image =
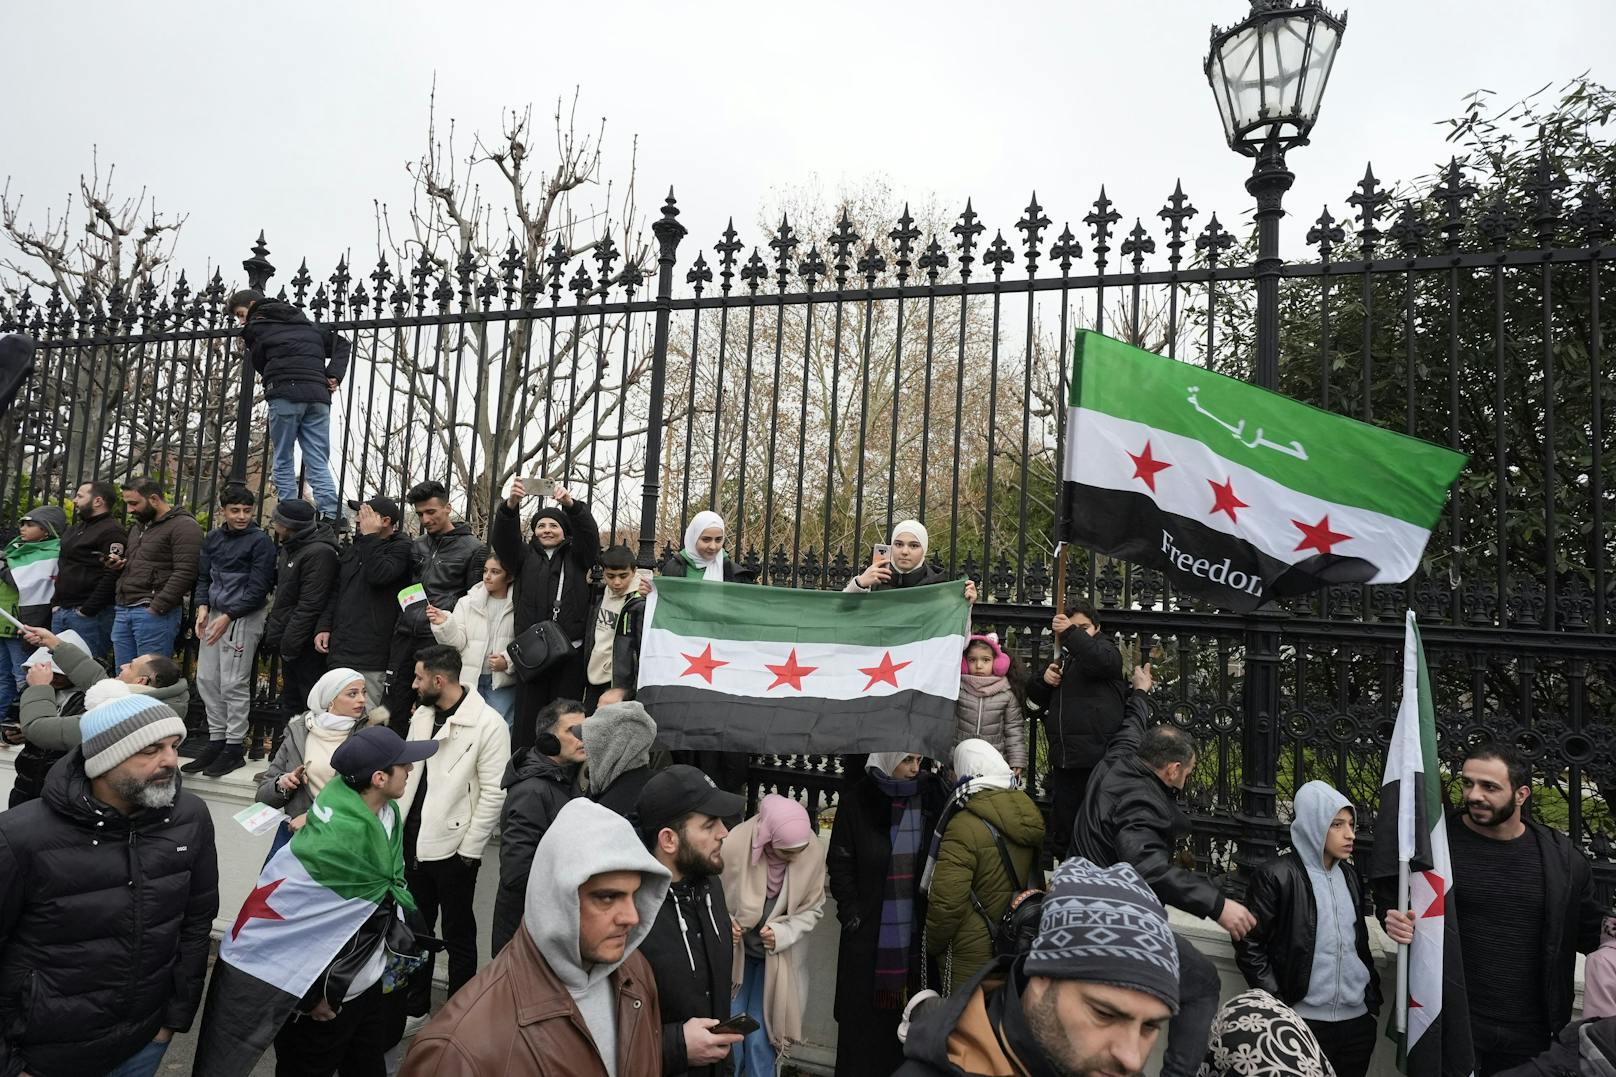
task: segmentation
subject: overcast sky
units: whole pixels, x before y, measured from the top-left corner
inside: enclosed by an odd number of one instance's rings
[[[347,2],[288,0],[271,5],[9,0],[4,167],[29,217],[60,206],[98,145],[102,164],[116,162],[121,192],[145,186],[164,208],[189,214],[176,260],[194,274],[211,261],[236,268],[259,229],[265,229],[283,283],[304,255],[322,277],[345,247],[374,259],[372,199],[405,203],[411,186],[403,165],[423,150],[429,89],[436,74],[440,118],[496,134],[503,108],[535,104],[543,147],[553,100],[580,87],[582,126],[607,118],[607,175],[622,176],[637,135],[641,201],[652,206],[672,183],[692,232],[679,262],[712,245],[729,214],[749,244],[764,241],[754,223],[782,190],[814,185],[828,193],[882,178],[899,196],[959,206],[971,195],[988,229],[1010,231],[1033,188],[1056,226],[1080,220],[1103,183],[1125,217],[1153,217],[1179,176],[1203,223],[1214,209],[1230,226],[1248,210],[1247,163],[1227,149],[1201,68],[1211,22],[1237,22],[1249,7],[1240,0],[1133,0],[1127,3],[719,3]],[[1294,242],[1328,199],[1338,214],[1367,160],[1384,181],[1413,177],[1449,155],[1436,122],[1458,112],[1464,94],[1484,86],[1508,100],[1585,71],[1610,79],[1616,20],[1610,0],[1360,0],[1355,4],[1312,145],[1293,154],[1287,238]]]

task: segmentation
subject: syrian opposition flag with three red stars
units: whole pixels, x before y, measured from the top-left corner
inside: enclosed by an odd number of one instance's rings
[[[637,698],[655,716],[659,743],[671,749],[736,751],[782,754],[906,751],[943,759],[952,748],[962,652],[968,623],[968,606],[959,582],[854,594],[659,577],[646,605]]]
[[[404,883],[401,821],[392,802],[382,809],[392,814],[391,832],[353,789],[338,778],[327,783],[308,812],[306,824],[270,858],[221,943],[210,981],[193,1072],[211,1077],[248,1077],[300,1000],[383,901],[390,897],[407,910],[415,905]]]
[[[1337,583],[1398,583],[1413,574],[1465,457],[1457,452],[1322,410],[1202,368],[1162,357],[1095,333],[1079,331],[1075,343],[1065,467],[1063,538],[1103,553],[1161,570],[1175,587],[1231,610],[1246,612],[1268,601]]]
[[[1388,752],[1376,824],[1371,877],[1399,880],[1399,906],[1416,916],[1416,930],[1404,964],[1400,959],[1397,989],[1388,1034],[1398,1043],[1401,1072],[1419,1077],[1470,1077],[1475,1068],[1458,926],[1459,911],[1452,890],[1454,879],[1441,800],[1434,706],[1430,680],[1414,612],[1406,613],[1403,694]],[[1405,1032],[1397,1032],[1398,996],[1406,995]]]

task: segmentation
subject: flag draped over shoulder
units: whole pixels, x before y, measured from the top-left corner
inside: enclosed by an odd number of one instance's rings
[[[1377,838],[1371,870],[1374,878],[1400,878],[1400,863],[1409,864],[1409,910],[1416,919],[1416,931],[1408,956],[1406,1033],[1397,1037],[1402,1072],[1423,1077],[1469,1077],[1475,1070],[1458,930],[1458,912],[1452,891],[1453,873],[1440,794],[1434,708],[1430,681],[1414,612],[1407,612],[1403,694],[1387,758],[1375,831]]]
[[[7,544],[0,556],[0,607],[14,615],[30,607],[45,607],[48,614],[59,569],[59,539],[52,537],[37,541],[26,541],[19,537]],[[0,638],[13,636],[16,630],[9,622],[0,619]]]
[[[383,810],[394,814],[391,834],[358,793],[336,777],[323,788],[310,809],[305,826],[267,862],[229,930],[225,932],[211,978],[193,1072],[211,1077],[244,1077],[251,1072],[297,1004],[382,901],[390,896],[407,910],[415,905],[404,883],[402,824],[391,802]]]
[[[660,743],[670,748],[762,752],[782,754],[905,751],[945,758],[952,745],[968,607],[959,584],[939,584],[859,594],[779,588],[661,577],[646,605],[637,697],[656,717]]]
[[[1397,583],[1412,575],[1465,458],[1457,452],[1322,410],[1211,371],[1153,354],[1096,333],[1079,331],[1074,346],[1066,456],[1062,538],[1164,572],[1173,586],[1233,610],[1244,612],[1272,599],[1346,582]]]

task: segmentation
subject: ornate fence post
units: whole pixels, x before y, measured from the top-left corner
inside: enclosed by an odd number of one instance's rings
[[[644,568],[653,568],[655,561],[656,528],[660,488],[660,464],[665,388],[670,329],[673,276],[677,247],[688,230],[676,220],[679,212],[671,186],[662,211],[662,217],[652,227],[659,245],[658,274],[649,406],[638,559],[638,564]]]
[[[244,350],[242,357],[242,378],[238,401],[231,479],[245,483],[247,475],[255,373]],[[252,257],[242,263],[248,279],[248,287],[262,292],[277,269],[266,259],[269,252],[262,230],[252,249]],[[234,317],[234,311],[226,311],[227,317]]]

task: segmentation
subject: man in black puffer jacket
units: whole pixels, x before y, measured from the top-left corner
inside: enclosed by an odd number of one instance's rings
[[[365,501],[349,501],[349,506],[357,511],[354,541],[340,551],[336,585],[331,588],[315,640],[316,649],[326,654],[329,668],[350,668],[362,673],[369,707],[382,705],[395,626],[399,618],[398,592],[410,582],[411,542],[397,530],[403,516],[397,503],[388,497],[373,497]]]
[[[316,519],[314,507],[305,501],[282,501],[273,511],[271,527],[280,543],[275,598],[263,635],[263,647],[281,657],[282,708],[288,717],[307,709],[309,692],[326,670],[326,656],[316,649],[315,638],[326,602],[337,576],[338,557],[336,537],[328,525]]]
[[[129,694],[95,707],[80,720],[85,742],[52,767],[42,798],[0,815],[0,1031],[0,1076],[59,1077],[99,1074],[130,1064],[133,1072],[154,1073],[173,1033],[188,1031],[200,1002],[207,968],[210,928],[219,908],[217,864],[211,814],[197,797],[180,791],[177,748],[187,729],[168,707],[148,697]]]
[[[285,302],[266,298],[257,290],[245,289],[232,294],[229,307],[242,326],[250,362],[261,377],[270,414],[269,431],[273,457],[272,474],[278,498],[288,500],[300,497],[293,446],[301,447],[305,471],[320,514],[329,521],[339,520],[338,494],[329,467],[331,399],[347,369],[350,347],[346,338],[313,323],[301,311]]]

